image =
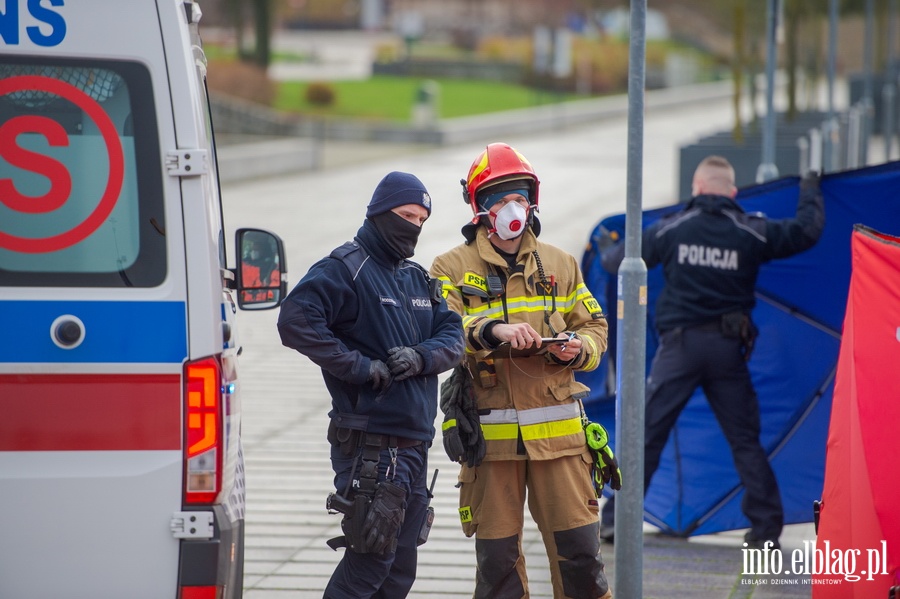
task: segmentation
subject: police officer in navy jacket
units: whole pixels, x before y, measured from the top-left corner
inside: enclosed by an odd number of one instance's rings
[[[459,363],[464,352],[460,315],[448,309],[437,282],[432,282],[425,269],[411,261],[421,228],[431,212],[431,198],[420,180],[409,173],[391,172],[377,185],[357,236],[312,266],[287,297],[279,314],[278,327],[283,344],[300,352],[320,366],[332,401],[329,437],[337,493],[352,502],[358,488],[366,483],[363,469],[365,444],[375,444],[378,484],[386,479],[406,492],[395,548],[380,552],[350,542],[325,591],[325,598],[406,597],[415,579],[418,534],[427,515],[427,452],[435,434],[434,424],[437,407],[437,375]]]
[[[797,210],[794,218],[770,219],[762,215],[745,213],[734,199],[737,191],[733,166],[723,157],[709,156],[695,170],[692,187],[693,196],[684,209],[663,218],[645,229],[642,238],[642,256],[648,268],[662,264],[665,284],[658,299],[655,318],[660,342],[646,384],[644,475],[645,491],[659,464],[661,453],[680,413],[697,387],[702,387],[729,444],[745,492],[742,509],[752,525],[744,537],[749,547],[780,547],[778,540],[783,528],[783,509],[776,479],[759,440],[760,424],[759,406],[747,365],[757,330],[749,318],[755,303],[754,291],[761,264],[807,250],[817,242],[824,227],[824,206],[817,173],[810,172],[801,179]],[[614,273],[624,256],[624,242],[604,249],[601,260],[605,269]],[[613,500],[604,505],[601,538],[613,540]]]

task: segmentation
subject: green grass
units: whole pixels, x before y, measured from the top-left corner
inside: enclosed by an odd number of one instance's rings
[[[219,44],[209,43],[204,43],[203,47],[204,53],[208,60],[216,60],[220,61],[227,60],[237,60],[238,54],[236,48]],[[311,61],[311,55],[294,52],[273,52],[271,56],[271,63],[281,62],[286,63],[303,63]]]
[[[364,118],[397,121],[409,121],[420,86],[426,78],[411,78],[384,76],[375,76],[367,80],[329,82],[337,94],[335,103],[328,107],[312,106],[305,101],[306,82],[285,82],[280,84],[274,107],[278,110],[323,116]],[[440,118],[451,118],[528,107],[577,98],[576,94],[557,94],[549,92],[539,92],[521,85],[501,82],[446,79],[432,79],[439,84],[438,105]]]

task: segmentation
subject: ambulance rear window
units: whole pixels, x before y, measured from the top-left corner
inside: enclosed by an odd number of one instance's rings
[[[58,59],[48,62],[0,55],[0,286],[129,287],[152,287],[161,284],[166,275],[165,225],[159,145],[150,74],[142,64],[128,62],[68,61]]]

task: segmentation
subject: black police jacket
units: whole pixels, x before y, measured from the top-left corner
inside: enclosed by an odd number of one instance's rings
[[[661,331],[707,323],[729,312],[742,311],[749,314],[755,304],[754,290],[761,265],[773,259],[788,257],[812,247],[818,240],[824,227],[824,208],[822,196],[818,186],[801,184],[796,215],[792,218],[770,219],[761,214],[748,214],[733,200],[725,196],[703,195],[693,197],[683,210],[666,216],[645,229],[642,238],[642,257],[649,269],[661,263],[663,269],[665,284],[659,295],[656,308],[656,328]],[[604,252],[603,265],[614,272],[624,256],[624,243],[620,242]]]
[[[333,413],[351,413],[368,419],[367,431],[429,442],[433,440],[437,403],[437,375],[459,363],[465,351],[460,316],[447,308],[446,301],[432,301],[427,271],[411,261],[394,259],[371,222],[366,220],[355,238],[355,248],[346,244],[312,266],[287,297],[280,310],[278,328],[283,344],[304,354],[322,369],[324,380],[332,398]],[[400,381],[393,381],[385,393],[376,392],[367,380],[371,359],[387,361],[389,349],[398,346],[411,346],[424,357],[422,374]],[[354,251],[362,254],[348,257]]]

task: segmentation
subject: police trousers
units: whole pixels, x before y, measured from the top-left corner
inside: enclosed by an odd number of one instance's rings
[[[398,539],[396,552],[380,555],[368,553],[362,554],[347,549],[325,588],[324,599],[401,599],[407,596],[415,580],[417,567],[417,544],[418,534],[425,519],[428,501],[427,494],[427,444],[423,443],[412,447],[399,449],[393,481],[407,490],[407,502],[404,520]],[[346,456],[342,453],[340,447],[333,445],[331,449],[331,460],[335,475],[335,488],[343,493],[350,478],[355,455]],[[387,467],[391,462],[389,450],[381,450],[378,468],[378,481],[384,480]],[[353,475],[359,477],[359,459]]]
[[[783,529],[783,509],[777,481],[759,440],[761,429],[759,405],[743,352],[741,339],[724,336],[716,325],[664,331],[652,364],[646,387],[644,476],[645,492],[659,464],[661,455],[679,415],[697,388],[701,387],[729,445],[737,473],[744,488],[742,511],[750,522],[752,537],[760,539],[778,539]],[[607,526],[613,522],[613,500],[604,505],[603,521]]]
[[[476,537],[476,581],[475,598],[518,599],[528,597],[528,583],[522,546],[522,536],[526,497],[531,515],[540,530],[549,561],[554,598],[594,599],[611,597],[600,551],[597,495],[591,481],[591,456],[586,446],[583,454],[542,461],[522,460],[486,461],[476,468],[462,467],[460,474],[460,512],[464,534]]]

